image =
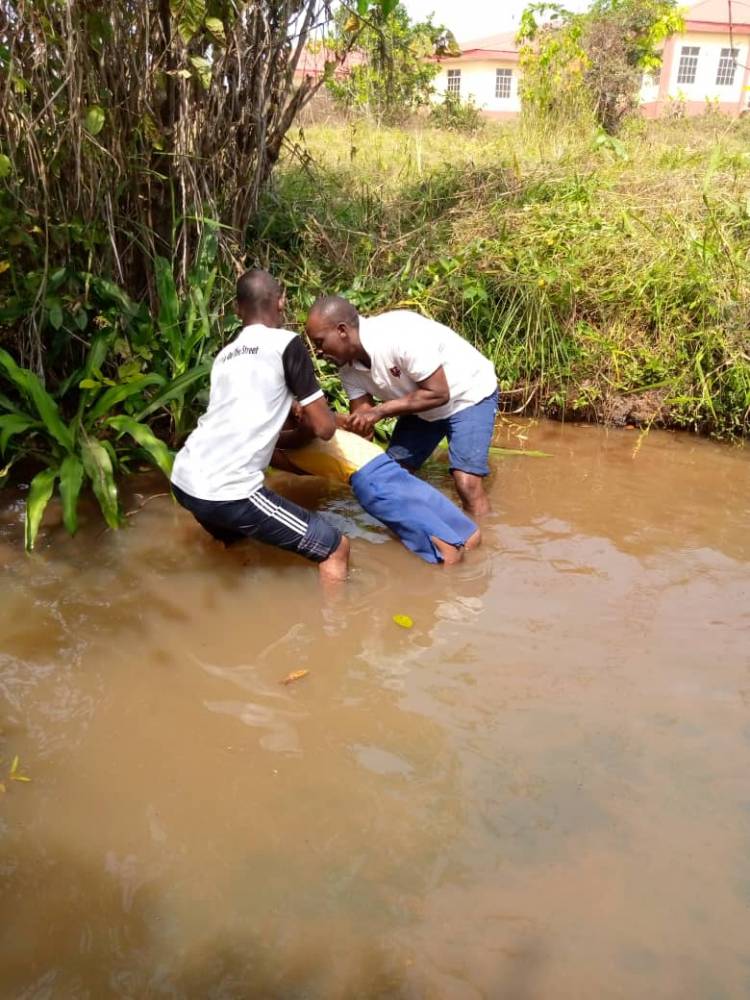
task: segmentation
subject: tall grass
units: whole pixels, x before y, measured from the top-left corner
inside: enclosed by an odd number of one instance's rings
[[[290,157],[279,172],[249,236],[252,254],[283,277],[299,318],[319,291],[336,291],[348,296],[365,312],[397,307],[415,309],[453,326],[494,359],[507,407],[563,415],[689,427],[720,435],[746,434],[750,429],[750,301],[748,297],[748,252],[750,248],[750,123],[710,116],[690,121],[634,122],[619,140],[589,132],[553,137],[530,135],[517,125],[495,126],[469,138],[428,129],[398,130],[367,126],[309,127],[299,139],[305,157]]]

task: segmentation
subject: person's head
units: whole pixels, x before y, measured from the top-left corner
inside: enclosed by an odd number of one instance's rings
[[[245,272],[238,280],[236,291],[236,311],[244,325],[259,323],[272,328],[277,328],[282,322],[285,303],[285,298],[282,288],[269,272],[261,269],[253,269]]]
[[[355,307],[344,298],[337,296],[322,296],[317,299],[310,310],[306,325],[306,332],[318,355],[334,362],[339,366],[361,358],[362,351],[359,335],[359,316]]]

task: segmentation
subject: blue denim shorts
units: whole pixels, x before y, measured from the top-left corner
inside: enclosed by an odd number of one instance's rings
[[[459,548],[477,531],[477,526],[449,499],[429,484],[411,474],[385,453],[372,460],[352,475],[350,482],[353,492],[363,509],[382,522],[396,534],[406,547],[429,563],[442,563],[442,557],[432,541],[433,536]]]
[[[406,467],[415,470],[421,467],[444,437],[448,439],[450,469],[481,476],[489,475],[488,454],[492,439],[498,400],[497,390],[483,400],[446,418],[434,421],[427,421],[415,414],[409,414],[398,418],[387,452],[395,460]]]

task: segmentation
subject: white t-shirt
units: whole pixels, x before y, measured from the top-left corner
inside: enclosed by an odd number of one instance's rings
[[[217,355],[212,366],[210,394],[208,408],[176,457],[171,478],[173,483],[189,495],[202,500],[225,501],[244,499],[263,485],[264,475],[280,431],[288,415],[294,396],[304,407],[322,396],[309,355],[300,337],[291,332],[256,324],[247,327]]]
[[[498,386],[493,364],[470,344],[448,327],[426,318],[417,313],[402,310],[384,313],[370,318],[359,317],[359,338],[371,361],[371,370],[358,362],[341,366],[339,373],[345,390],[350,400],[369,394],[383,401],[398,399],[418,389],[417,383],[426,379],[442,366],[449,386],[450,400],[442,406],[414,414],[428,421],[442,419],[469,407],[491,395]]]

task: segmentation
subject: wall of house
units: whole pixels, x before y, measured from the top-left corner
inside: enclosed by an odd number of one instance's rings
[[[748,105],[749,92],[743,90],[747,83],[745,66],[748,62],[749,50],[747,35],[734,35],[734,48],[739,50],[733,85],[717,85],[716,80],[721,50],[730,48],[729,33],[703,33],[688,31],[684,34],[670,39],[665,48],[661,78],[657,82],[646,76],[640,93],[645,113],[653,115],[661,113],[675,101],[681,101],[689,114],[703,113],[707,101],[716,102],[722,111],[735,114]],[[693,46],[699,49],[695,82],[691,84],[677,82],[680,63],[681,49],[686,46]]]
[[[517,62],[499,60],[489,60],[485,61],[473,60],[463,61],[457,58],[441,64],[441,70],[434,82],[436,100],[443,100],[447,88],[448,70],[461,70],[460,98],[465,101],[471,97],[476,105],[489,117],[494,118],[515,117],[520,111],[520,101],[518,93],[518,83],[519,75]],[[510,98],[496,98],[496,70],[501,68],[512,70]]]

